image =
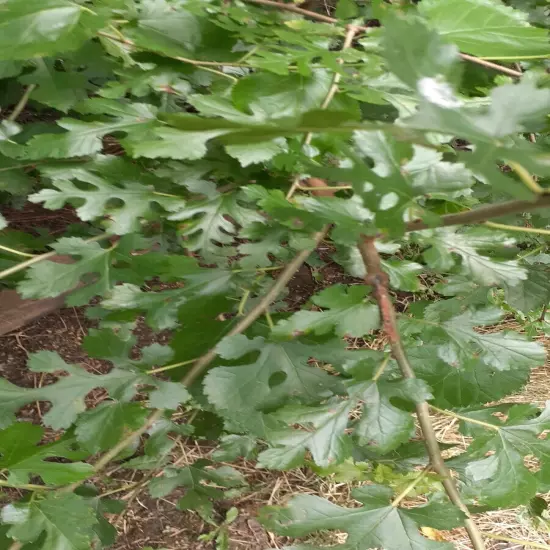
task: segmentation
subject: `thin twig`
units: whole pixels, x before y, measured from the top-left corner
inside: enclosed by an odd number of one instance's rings
[[[325,15],[307,10],[299,7],[292,3],[284,3],[271,0],[244,0],[245,2],[257,4],[295,13],[313,19],[333,24],[339,22],[338,19]],[[367,30],[367,27],[357,27],[361,30]]]
[[[6,119],[10,121],[15,121],[24,109],[29,99],[31,92],[36,88],[36,84],[30,84],[27,88],[12,112]]]
[[[437,227],[445,227],[457,225],[474,224],[478,224],[483,223],[491,219],[509,215],[533,211],[541,208],[550,207],[550,194],[542,194],[532,201],[526,201],[518,200],[484,206],[461,213],[444,215],[439,219],[439,223],[429,225],[421,220],[416,220],[406,223],[405,232],[417,231]]]
[[[464,53],[460,53],[460,57],[465,60],[482,66],[491,69],[495,70],[513,77],[520,78],[524,74],[520,71],[515,70],[490,61],[485,59],[483,59]]]
[[[291,3],[285,3],[272,0],[243,0],[246,2],[275,8],[280,10],[292,12],[313,19],[327,23],[337,24],[341,22],[338,19],[301,8]],[[472,55],[464,53],[460,53],[460,57],[464,60],[495,70],[514,77],[522,77],[522,72],[494,63],[485,59],[481,59]],[[357,31],[368,32],[373,29],[365,26],[357,26]]]
[[[333,75],[332,82],[326,95],[321,105],[321,110],[326,110],[334,97],[338,89],[338,85],[341,79],[341,73],[336,71]],[[354,38],[359,28],[349,24],[341,50],[342,52],[351,47]],[[300,185],[300,175],[296,175],[286,196],[287,200],[291,198]],[[302,147],[310,144],[313,136],[313,132],[307,132],[303,138]],[[336,62],[341,65],[344,61],[341,57]]]
[[[366,270],[366,283],[373,287],[373,294],[378,304],[385,334],[388,338],[393,356],[400,368],[404,379],[415,379],[415,373],[406,356],[397,327],[396,313],[388,291],[388,276],[382,269],[380,257],[375,245],[375,237],[365,237],[358,245]],[[428,404],[423,402],[416,405],[417,418],[421,428],[432,467],[439,476],[450,500],[466,514],[465,526],[471,541],[473,550],[484,550],[485,546],[481,535],[460,495],[452,477],[444,462],[430,417]]]

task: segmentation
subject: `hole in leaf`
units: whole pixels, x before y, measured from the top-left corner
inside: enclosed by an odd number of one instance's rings
[[[384,195],[383,195],[380,201],[379,208],[382,211],[388,210],[396,206],[399,201],[399,196],[393,191]]]
[[[269,379],[268,382],[269,387],[272,388],[278,386],[283,383],[284,383],[287,378],[287,374],[283,371],[279,371],[272,374]]]

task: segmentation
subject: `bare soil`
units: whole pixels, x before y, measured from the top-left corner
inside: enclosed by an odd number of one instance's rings
[[[230,550],[264,550],[281,548],[290,541],[266,532],[256,519],[258,510],[266,504],[282,504],[295,493],[317,494],[343,506],[356,506],[350,495],[352,485],[318,477],[308,470],[300,469],[287,472],[273,472],[256,468],[254,464],[243,461],[235,465],[246,477],[251,490],[235,500],[216,503],[216,519],[220,524],[231,506],[239,508],[239,517],[229,526]],[[97,324],[85,317],[85,308],[63,308],[38,319],[15,331],[0,337],[0,376],[20,386],[35,387],[53,382],[54,376],[33,373],[26,368],[28,354],[42,350],[56,351],[67,363],[78,364],[97,375],[108,372],[111,367],[109,362],[90,358],[82,349],[82,338]],[[124,491],[112,497],[124,500],[127,506],[123,514],[109,518],[120,533],[114,550],[140,550],[147,546],[157,549],[180,550],[215,550],[215,542],[200,541],[198,536],[210,533],[215,528],[201,519],[196,513],[178,510],[176,504],[183,493],[176,491],[166,498],[151,499],[146,489]],[[325,264],[319,267],[303,266],[290,283],[286,301],[288,309],[294,310],[306,303],[313,294],[335,283],[357,283],[362,281],[345,275],[337,264],[330,261],[330,248],[318,250]],[[478,518],[483,531],[545,544],[550,543],[550,535],[521,519],[522,509],[487,513]],[[11,226],[24,230],[40,225],[53,234],[61,233],[74,219],[71,210],[52,212],[30,205],[23,210],[3,212],[11,219]],[[534,370],[530,385],[514,400],[541,403],[550,396],[550,372],[546,366]],[[206,442],[187,441],[179,444],[173,459],[181,466],[190,464],[200,458],[208,457],[213,447]],[[138,342],[133,354],[139,355],[140,348],[155,342],[167,344],[170,336],[168,332],[155,334],[140,320],[135,331]],[[143,473],[123,469],[115,465],[107,474],[113,488],[139,482]],[[465,442],[447,418],[434,418],[439,439],[459,446]],[[24,408],[20,414],[27,421],[38,423],[48,407],[48,403],[35,403]],[[324,533],[309,542],[318,546],[333,545],[344,540],[340,533]],[[466,550],[471,547],[463,530],[456,530],[451,534],[441,534],[454,542],[458,550]],[[489,550],[522,550],[522,545],[487,540]],[[382,339],[366,342],[360,338],[349,342],[350,347],[377,347],[384,344]],[[0,505],[20,497],[18,491],[4,489],[0,494]],[[87,403],[91,408],[96,405],[106,396],[100,388],[88,396]],[[402,293],[394,297],[400,310],[405,309],[408,302],[415,299],[414,295]]]

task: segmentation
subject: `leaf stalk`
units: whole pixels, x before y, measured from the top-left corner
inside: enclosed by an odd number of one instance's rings
[[[501,430],[498,426],[485,422],[467,417],[446,409],[442,409],[433,405],[429,405],[430,409],[443,415],[455,418],[462,421],[478,425],[491,430],[499,432]]]

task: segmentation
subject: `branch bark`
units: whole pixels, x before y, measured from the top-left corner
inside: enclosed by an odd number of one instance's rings
[[[383,271],[379,255],[375,245],[375,237],[365,237],[358,245],[367,273],[365,279],[366,283],[373,287],[373,294],[378,304],[383,325],[383,329],[388,338],[393,356],[399,366],[404,378],[409,379],[416,379],[414,371],[406,356],[397,327],[396,314],[388,290],[389,276]],[[466,514],[465,526],[471,541],[473,550],[485,550],[483,539],[478,529],[461,497],[449,471],[444,462],[430,417],[428,404],[424,402],[416,405],[416,412],[432,467],[440,475],[442,483],[450,500]]]
[[[529,212],[550,206],[550,194],[541,194],[533,201],[510,201],[498,204],[490,205],[455,214],[450,214],[442,216],[439,223],[434,227],[446,227],[455,225],[472,224],[481,224],[491,219],[514,214]],[[432,227],[420,220],[416,220],[406,224],[406,232],[418,231],[431,228]]]

